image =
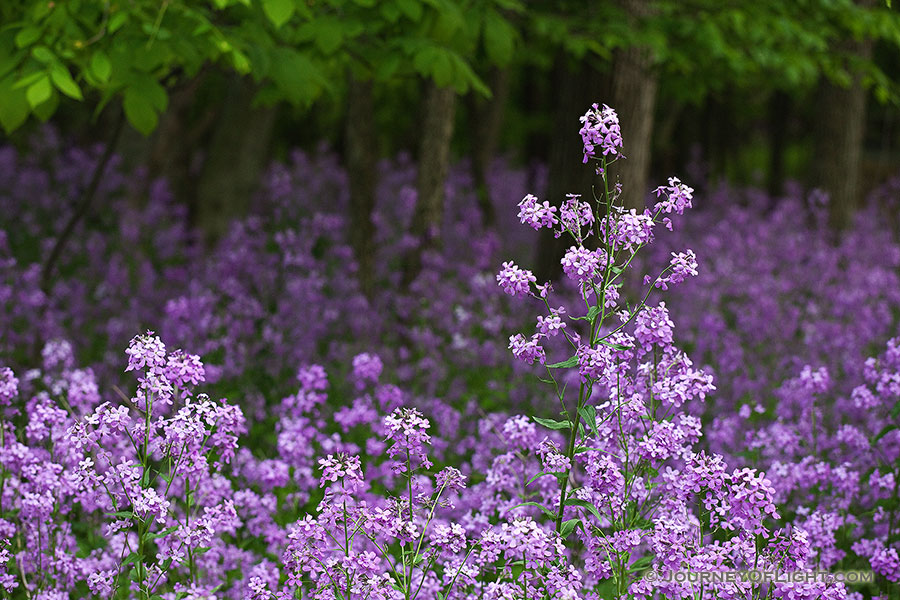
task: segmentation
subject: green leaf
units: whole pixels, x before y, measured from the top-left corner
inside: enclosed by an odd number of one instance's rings
[[[596,408],[592,405],[585,405],[580,408],[579,412],[584,422],[594,436],[599,436],[596,419]]]
[[[133,511],[119,511],[115,512],[104,513],[108,516],[114,517],[120,519],[128,519],[133,518],[134,514]]]
[[[534,506],[540,508],[547,517],[551,519],[556,519],[556,514],[548,508],[536,502],[528,501],[530,502],[525,502],[512,507],[513,509],[525,506]]]
[[[35,22],[43,19],[50,11],[54,7],[54,3],[50,1],[43,1],[39,2],[34,2],[31,16],[31,20]]]
[[[494,10],[489,10],[485,16],[483,33],[485,49],[489,60],[495,65],[504,66],[508,64],[513,57],[516,31],[509,22]]]
[[[295,5],[294,0],[263,0],[263,9],[266,15],[276,28],[282,27],[293,15],[295,11]]]
[[[396,5],[402,13],[412,21],[417,22],[421,19],[423,11],[421,3],[417,0],[396,0]]]
[[[271,77],[284,98],[293,104],[300,106],[307,106],[319,96],[327,84],[320,71],[308,56],[292,49],[280,48],[272,54],[272,68]]]
[[[79,87],[69,73],[68,69],[61,64],[57,63],[51,67],[50,75],[53,82],[57,89],[64,94],[76,100],[83,100],[83,96]]]
[[[180,527],[176,525],[167,528],[161,531],[154,533],[149,533],[144,534],[144,540],[146,541],[159,539],[167,536],[177,530]]]
[[[589,308],[587,315],[576,317],[569,317],[573,320],[577,320],[592,321],[600,312],[599,306],[594,305]]]
[[[521,575],[524,571],[525,567],[524,561],[521,560],[511,563],[511,576],[513,581],[518,580]]]
[[[28,87],[37,81],[47,76],[45,71],[34,71],[16,81],[12,86],[16,89],[23,89]]]
[[[112,71],[112,66],[109,57],[101,50],[96,50],[91,58],[90,67],[91,73],[101,82],[105,83],[109,81]]]
[[[445,50],[430,45],[426,45],[419,48],[413,56],[413,65],[417,72],[426,77],[430,77],[440,86],[447,86],[452,76],[452,65]]]
[[[653,558],[652,556],[644,556],[637,560],[628,568],[628,572],[635,572],[643,570],[650,566],[652,564]]]
[[[877,434],[873,440],[873,442],[877,442],[884,437],[889,433],[894,430],[898,430],[898,425],[894,424],[890,424],[883,427],[879,433]]]
[[[447,2],[436,4],[437,12],[437,18],[434,22],[431,31],[431,37],[439,43],[451,43],[467,26],[466,19],[460,7],[457,3]]]
[[[332,54],[342,45],[344,38],[344,25],[336,19],[324,19],[315,23],[315,43],[318,49],[324,54],[328,55]]]
[[[113,13],[109,20],[108,27],[109,33],[114,33],[119,29],[128,21],[129,15],[127,11],[120,11]]]
[[[394,4],[386,3],[381,3],[379,10],[382,18],[387,22],[392,24],[397,22],[401,18],[401,13],[398,7]]]
[[[599,520],[603,520],[599,512],[596,507],[592,504],[586,501],[575,498],[569,498],[563,503],[567,506],[578,506],[584,508],[593,515]]]
[[[15,76],[10,75],[0,81],[0,124],[8,134],[23,124],[27,118],[30,111],[30,106],[24,90],[14,88]]]
[[[563,540],[567,539],[575,529],[578,526],[582,524],[581,520],[577,518],[573,519],[567,520],[562,523],[560,535]]]
[[[8,36],[0,37],[0,78],[17,68],[20,63],[25,56],[25,52],[20,50],[16,51],[13,47],[12,41]]]
[[[551,364],[546,366],[551,369],[558,368],[570,368],[576,366],[578,363],[577,356],[574,355],[568,359],[564,361]]]
[[[138,131],[146,136],[155,129],[158,121],[158,116],[156,111],[148,98],[142,94],[134,87],[130,87],[125,90],[123,101],[123,106],[127,120]]]
[[[240,74],[244,75],[250,73],[251,69],[251,65],[249,59],[246,54],[238,50],[233,50],[231,53],[232,64],[235,70]]]
[[[56,56],[45,46],[34,46],[31,51],[32,56],[38,61],[44,64],[48,64],[53,62],[56,60]]]
[[[138,73],[131,78],[126,93],[131,90],[133,94],[143,96],[146,102],[158,113],[166,109],[168,98],[165,88],[164,89],[152,74]]]
[[[52,94],[52,88],[50,79],[46,74],[42,74],[38,79],[27,88],[26,95],[27,100],[32,109],[49,100]]]
[[[547,473],[542,471],[533,476],[526,482],[525,487],[529,487],[528,486],[539,478],[543,476],[549,474]]]
[[[42,30],[35,26],[27,26],[18,32],[15,38],[15,43],[18,48],[23,48],[32,44],[40,38],[42,34]]]
[[[571,428],[571,423],[567,422],[541,418],[534,416],[533,420],[539,424],[549,429],[554,430],[563,430]]]
[[[617,350],[622,351],[629,349],[630,348],[621,344],[612,343],[601,339],[597,341],[606,346]]]
[[[898,400],[895,404],[890,413],[891,417],[894,418],[900,416],[900,400]]]

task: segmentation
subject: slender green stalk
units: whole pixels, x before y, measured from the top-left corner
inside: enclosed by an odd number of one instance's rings
[[[565,476],[560,484],[560,492],[559,507],[556,520],[555,528],[558,533],[561,532],[567,489],[574,459],[574,453],[580,421],[580,413],[585,399],[584,396],[585,386],[583,382],[580,385],[579,396],[567,446],[566,455],[569,459],[569,466],[566,471]]]

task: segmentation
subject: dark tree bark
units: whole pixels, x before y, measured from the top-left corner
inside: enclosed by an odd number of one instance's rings
[[[418,247],[410,253],[404,267],[403,283],[408,284],[417,276],[421,268],[421,252],[440,243],[440,234],[444,209],[445,183],[449,169],[450,157],[450,146],[453,134],[457,95],[453,89],[448,87],[440,87],[429,81],[426,85],[423,120],[420,142],[419,163],[416,185],[417,189],[417,201],[411,225],[411,232],[419,241]]]
[[[203,141],[208,136],[222,108],[210,105],[206,107],[201,114],[196,114],[198,95],[204,85],[208,81],[207,72],[204,71],[171,92],[167,109],[161,117],[157,130],[153,134],[146,161],[150,178],[164,177],[176,198],[188,204],[196,193],[196,182],[191,175],[190,168]]]
[[[344,128],[346,159],[349,180],[350,206],[348,240],[354,251],[359,269],[358,276],[361,289],[369,297],[374,289],[375,245],[375,228],[372,218],[376,198],[378,149],[374,113],[373,86],[371,80],[361,82],[351,75],[348,84],[347,112]]]
[[[249,208],[251,197],[257,186],[268,157],[268,151],[276,115],[275,107],[253,107],[252,101],[256,91],[251,82],[235,77],[231,82],[207,150],[207,155],[198,180],[194,211],[196,223],[202,230],[207,241],[214,241],[226,233],[231,221],[245,215]]]
[[[611,170],[611,174],[624,186],[620,202],[627,208],[643,209],[648,191],[648,182],[652,145],[653,120],[656,101],[658,79],[654,67],[652,54],[648,48],[631,46],[616,51],[613,63],[613,89],[611,106],[618,112],[623,141],[625,159],[617,161]],[[631,22],[647,17],[652,9],[649,0],[622,0],[621,4]]]
[[[571,65],[566,57],[561,55],[556,58],[553,71],[556,104],[553,114],[553,136],[550,141],[548,161],[548,176],[547,199],[553,204],[559,205],[569,193],[580,194],[585,198],[590,198],[595,177],[590,166],[583,164],[583,145],[577,132],[580,127],[579,117],[584,114],[593,102],[604,102],[599,93],[599,77],[586,60],[577,65]],[[561,271],[560,260],[572,240],[561,237],[556,239],[550,230],[541,228],[534,261],[534,272],[539,282],[553,280]]]
[[[861,189],[860,172],[866,120],[866,105],[867,91],[862,87],[860,74],[854,74],[850,87],[841,87],[823,79],[818,92],[812,171],[812,186],[824,189],[830,195],[829,210],[829,223],[833,230],[839,232],[852,224],[853,215],[860,201]],[[870,60],[872,53],[872,41],[845,39],[839,45],[848,55]],[[874,5],[874,0],[857,0],[857,4],[868,7]]]
[[[844,229],[851,224],[854,212],[859,202],[860,176],[860,166],[865,125],[865,109],[866,91],[858,84],[848,89],[838,87],[830,83],[823,83],[819,92],[814,162],[813,167],[813,185],[827,191],[830,197],[829,206],[829,223],[836,230]]]
[[[865,128],[866,92],[857,79],[849,88],[842,88],[826,81],[821,84],[817,101],[818,109],[816,117],[815,144],[811,184],[829,193],[829,223],[837,232],[851,225],[854,211],[859,203],[860,187],[860,169]]]
[[[487,180],[492,161],[496,154],[503,122],[504,111],[509,95],[510,76],[508,70],[496,68],[491,73],[489,83],[493,96],[489,99],[485,99],[473,92],[469,95],[469,111],[471,138],[473,146],[471,150],[471,170],[484,226],[490,228],[494,226],[496,219],[495,209],[491,201]]]

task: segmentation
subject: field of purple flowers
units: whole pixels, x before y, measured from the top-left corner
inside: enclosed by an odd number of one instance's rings
[[[272,166],[250,214],[211,249],[205,248],[164,185],[113,161],[102,181],[94,211],[76,230],[49,280],[41,267],[69,217],[68,205],[85,187],[103,148],[72,148],[46,129],[26,152],[0,149],[0,597],[54,600],[67,598],[404,600],[823,599],[900,599],[900,180],[874,192],[852,228],[837,236],[827,227],[822,194],[796,189],[781,198],[703,181],[662,181],[643,212],[618,206],[619,184],[605,175],[624,150],[614,110],[596,104],[580,120],[586,167],[599,173],[595,198],[543,198],[544,176],[497,163],[488,182],[500,222],[494,231],[482,227],[474,186],[463,164],[449,174],[443,244],[425,252],[419,277],[406,286],[397,267],[417,240],[406,234],[415,201],[415,165],[405,156],[383,163],[375,217],[378,250],[375,292],[362,294],[346,232],[347,179],[327,149]],[[538,281],[526,265],[540,228],[571,239],[556,282]]]

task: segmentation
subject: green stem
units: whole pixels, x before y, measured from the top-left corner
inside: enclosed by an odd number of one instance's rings
[[[342,491],[344,495],[342,507],[343,515],[344,542],[344,552],[346,557],[349,557],[350,549],[350,537],[348,533],[348,525],[347,527],[348,516],[346,504],[346,493],[344,489],[344,479],[341,478]],[[350,594],[351,584],[351,577],[349,568],[346,573],[347,585],[346,591],[348,599]]]
[[[139,591],[145,600],[149,600],[149,591],[146,584],[147,574],[147,569],[145,562],[146,545],[145,540],[146,534],[149,530],[149,526],[144,519],[141,519],[138,528],[139,537],[138,542],[138,563]],[[150,425],[152,412],[153,397],[151,393],[146,399],[145,414],[145,422],[144,441],[141,454],[142,475],[141,480],[142,487],[145,489],[149,486],[149,451]]]
[[[574,417],[567,447],[566,456],[569,460],[569,466],[563,479],[560,485],[560,492],[559,507],[556,520],[556,532],[561,532],[566,493],[574,459],[574,453],[581,416],[580,410],[584,401],[584,394],[585,386],[583,381],[580,385],[579,396]]]
[[[189,524],[190,514],[192,502],[192,493],[188,477],[185,478],[186,500],[187,504],[185,516],[185,527],[188,528]],[[196,584],[196,567],[192,548],[189,545],[187,549],[189,571],[192,584]]]
[[[410,450],[406,449],[406,473],[408,484],[409,514],[410,524],[412,524],[414,519],[412,481]],[[414,567],[413,560],[410,560],[408,570],[404,569],[406,579],[404,589],[405,600],[410,600],[413,568]],[[410,550],[412,550],[411,543]]]

